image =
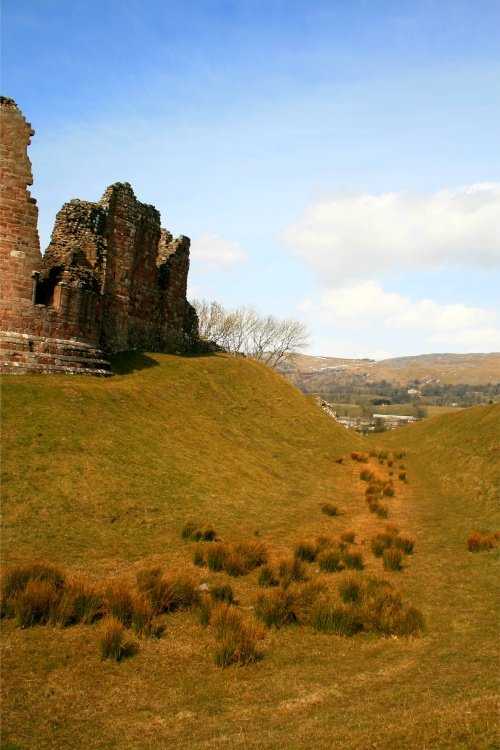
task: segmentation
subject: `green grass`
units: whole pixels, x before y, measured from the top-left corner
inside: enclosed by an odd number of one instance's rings
[[[497,623],[495,615],[498,549],[474,555],[467,551],[466,540],[472,530],[490,531],[500,527],[496,514],[498,407],[468,409],[365,440],[339,426],[275,373],[252,361],[224,356],[181,358],[159,355],[135,355],[119,359],[124,373],[111,379],[15,377],[3,380],[3,565],[14,566],[42,560],[59,565],[67,577],[105,588],[114,580],[136,581],[140,590],[168,594],[164,570],[186,573],[213,588],[231,585],[237,605],[233,633],[216,635],[207,595],[199,599],[198,609],[177,608],[159,616],[165,626],[161,638],[140,638],[140,652],[128,659],[127,641],[121,641],[120,662],[99,656],[102,621],[63,628],[43,624],[21,630],[10,617],[1,623],[3,742],[29,750],[90,747],[102,750],[182,748],[319,748],[427,748],[431,750],[490,750],[495,746]],[[365,596],[373,603],[367,629],[348,638],[337,635],[338,625],[326,618],[326,632],[314,632],[306,619],[320,585],[337,592],[340,611],[359,597],[352,580],[383,573],[382,562],[371,553],[370,540],[387,525],[368,510],[358,463],[348,458],[352,450],[368,454],[372,446],[403,450],[410,483],[399,483],[390,502],[390,520],[416,544],[400,573],[384,573],[400,590],[406,609],[400,609],[398,593],[375,590]],[[280,561],[290,560],[301,541],[353,530],[366,568],[361,572],[317,573],[318,563],[306,563],[308,584],[291,583],[287,590],[257,586],[263,567],[236,578],[191,563],[197,543],[210,550],[214,543],[185,540],[180,535],[188,519],[200,519],[223,543],[234,545],[256,539],[263,544],[276,578]],[[261,594],[263,622],[293,623],[293,627],[266,627],[262,638],[252,609]],[[325,498],[334,498],[341,512],[334,522],[320,511]],[[151,613],[146,607],[136,633]],[[414,637],[422,623],[425,614],[425,632]]]
[[[131,373],[107,379],[26,376],[3,379],[3,558],[4,564],[40,558],[112,571],[115,559],[132,564],[146,556],[178,551],[181,532],[189,517],[202,518],[205,524],[213,524],[221,538],[238,540],[264,528],[267,538],[279,538],[285,514],[289,525],[302,519],[304,507],[313,515],[325,496],[337,494],[343,483],[342,472],[332,472],[332,459],[360,443],[276,373],[257,362],[225,356],[183,358],[164,355],[131,355],[118,358],[119,369],[132,369]]]

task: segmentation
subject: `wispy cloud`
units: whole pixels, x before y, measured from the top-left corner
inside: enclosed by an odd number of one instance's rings
[[[237,241],[225,239],[217,235],[205,234],[194,239],[191,244],[191,255],[193,262],[197,264],[201,273],[209,273],[224,268],[229,268],[246,261],[247,256]]]
[[[500,266],[500,183],[481,183],[460,187],[454,190],[443,189],[430,196],[391,192],[379,195],[339,192],[309,206],[299,221],[287,228],[279,238],[292,248],[324,285],[337,287],[350,280],[371,278],[384,272],[412,267],[435,268],[464,266],[490,268]]]

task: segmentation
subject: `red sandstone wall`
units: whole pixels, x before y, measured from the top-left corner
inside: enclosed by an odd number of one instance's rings
[[[27,155],[27,147],[34,132],[12,99],[0,98],[1,154],[0,179],[0,268],[1,272],[0,307],[0,365],[2,372],[76,372],[107,373],[110,369],[98,347],[100,330],[95,324],[100,317],[98,296],[70,283],[70,279],[61,278],[59,286],[55,288],[50,305],[35,304],[36,288],[34,273],[39,274],[42,264],[37,227],[38,210],[26,187],[32,183],[31,165]]]
[[[103,293],[103,317],[102,342],[106,351],[114,352],[138,349],[155,351],[159,349],[158,320],[157,248],[160,235],[160,214],[154,207],[138,202],[130,185],[119,183],[108,187],[100,204],[107,209],[106,235],[108,248]]]
[[[32,272],[37,268],[41,258],[37,227],[38,211],[35,200],[31,196],[26,187],[33,182],[30,162],[27,155],[27,147],[34,132],[12,100],[2,98],[0,108],[0,253],[1,288],[0,327],[23,328],[22,319],[31,306],[33,290]]]
[[[159,247],[159,269],[162,294],[160,301],[160,328],[162,338],[166,341],[170,341],[173,347],[178,346],[182,347],[184,343],[197,338],[198,334],[196,316],[193,310],[186,300],[187,282],[189,267],[189,256],[190,242],[189,238],[182,236],[174,240],[166,230],[162,230]]]

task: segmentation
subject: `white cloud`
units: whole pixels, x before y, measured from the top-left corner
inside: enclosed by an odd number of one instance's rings
[[[279,238],[292,248],[326,286],[339,286],[350,280],[371,278],[382,272],[411,267],[437,268],[462,266],[490,268],[500,265],[500,183],[481,183],[450,190],[444,189],[430,196],[391,192],[379,195],[340,192],[307,207],[301,219],[283,232]]]
[[[219,236],[206,234],[198,237],[191,242],[191,257],[194,263],[199,264],[201,271],[205,273],[209,273],[224,268],[230,267],[247,260],[247,256],[241,247],[238,242],[225,239]]]
[[[500,350],[500,330],[496,327],[497,317],[495,311],[463,304],[440,304],[426,298],[415,302],[409,298],[392,292],[385,292],[377,281],[371,281],[351,284],[323,293],[318,301],[304,300],[301,307],[305,315],[313,321],[325,323],[345,335],[347,331],[378,334],[382,329],[387,339],[397,331],[407,336],[410,348],[417,333],[423,336],[430,349],[438,345],[449,351],[489,351]]]

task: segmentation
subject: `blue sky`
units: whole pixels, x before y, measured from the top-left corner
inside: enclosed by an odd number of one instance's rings
[[[500,4],[497,0],[411,0],[142,0],[2,0],[2,93],[15,99],[36,131],[30,151],[35,180],[32,191],[39,205],[42,248],[48,245],[56,211],[73,197],[96,201],[113,181],[130,181],[138,198],[159,208],[164,226],[193,239],[189,296],[215,299],[229,307],[252,305],[263,311],[304,320],[313,336],[309,353],[333,356],[390,356],[438,351],[499,351],[498,267],[500,263]]]

